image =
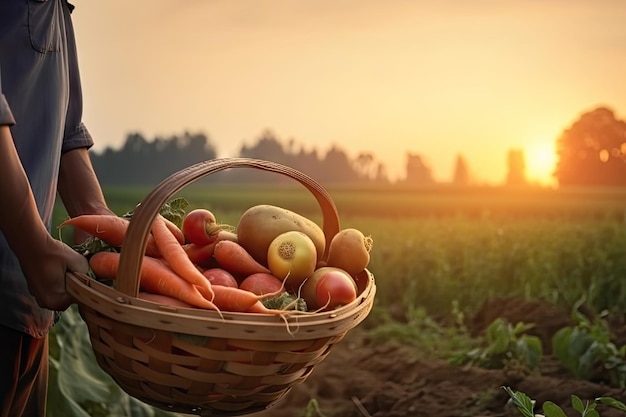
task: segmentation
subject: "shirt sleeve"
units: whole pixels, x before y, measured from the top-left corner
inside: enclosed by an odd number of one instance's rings
[[[7,101],[2,91],[1,76],[0,79],[0,125],[14,125],[15,121]]]
[[[65,123],[64,136],[62,151],[64,153],[77,148],[91,148],[94,143],[93,139],[85,125],[82,121],[83,107],[82,89],[76,47],[74,31],[70,13],[65,13],[64,15],[67,38],[68,56],[69,86],[69,100]]]

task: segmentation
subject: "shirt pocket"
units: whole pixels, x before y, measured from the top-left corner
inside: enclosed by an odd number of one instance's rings
[[[57,52],[61,50],[62,34],[61,32],[63,23],[59,0],[28,0],[28,27],[31,45],[37,51],[42,53]]]

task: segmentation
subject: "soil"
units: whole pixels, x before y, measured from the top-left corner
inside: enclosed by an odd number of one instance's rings
[[[553,332],[570,323],[570,312],[540,301],[526,301],[509,297],[487,301],[478,313],[468,323],[468,329],[474,334],[480,334],[495,318],[502,317],[513,323],[522,322],[536,325],[528,332],[541,338],[545,349],[539,373],[505,371],[501,369],[487,369],[471,366],[454,366],[443,360],[423,357],[413,348],[390,342],[380,343],[369,340],[366,331],[357,327],[348,333],[342,341],[334,346],[328,356],[316,366],[304,382],[293,387],[289,393],[268,410],[248,415],[252,417],[302,417],[310,399],[316,399],[321,413],[309,413],[308,417],[474,417],[514,417],[522,414],[508,402],[510,396],[500,387],[507,386],[525,393],[537,402],[536,413],[545,401],[551,401],[562,407],[568,416],[581,416],[571,408],[571,395],[575,394],[583,400],[592,400],[600,396],[609,396],[622,401],[626,401],[626,390],[610,385],[607,380],[588,381],[575,379],[559,365],[549,349]],[[619,346],[626,344],[626,325],[622,316],[611,322]],[[625,413],[605,406],[598,406],[601,417],[624,417]]]

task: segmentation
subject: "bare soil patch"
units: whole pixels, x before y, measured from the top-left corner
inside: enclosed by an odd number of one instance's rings
[[[530,302],[513,298],[502,298],[486,302],[480,312],[468,322],[468,327],[473,334],[480,334],[495,318],[502,317],[513,323],[521,321],[536,324],[531,333],[540,337],[544,345],[544,357],[539,373],[527,375],[505,371],[500,369],[492,370],[469,366],[459,367],[442,360],[425,358],[412,348],[392,342],[376,343],[368,339],[366,332],[358,328],[350,332],[313,371],[305,382],[294,387],[283,399],[268,410],[250,415],[256,417],[300,417],[311,397],[315,399],[326,417],[432,417],[513,417],[522,415],[507,405],[508,395],[500,387],[507,386],[525,393],[540,404],[548,400],[557,403],[570,416],[580,415],[571,408],[570,395],[575,394],[584,400],[591,400],[600,396],[609,396],[624,401],[626,397],[626,390],[610,386],[604,381],[589,381],[577,380],[561,367],[550,352],[551,338],[555,331],[570,323],[569,312],[543,302]],[[622,317],[613,321],[620,344],[626,344],[626,328]],[[600,415],[604,417],[625,417],[623,412],[601,406]]]

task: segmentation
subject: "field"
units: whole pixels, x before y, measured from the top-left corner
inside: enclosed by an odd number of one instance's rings
[[[574,190],[477,188],[460,190],[451,187],[362,189],[329,187],[344,227],[356,227],[375,239],[370,268],[375,277],[378,291],[375,306],[367,320],[335,348],[306,381],[295,388],[279,405],[258,416],[507,416],[506,399],[503,385],[524,391],[538,402],[553,401],[569,411],[571,393],[590,401],[603,394],[624,400],[626,381],[626,255],[626,190]],[[115,390],[110,381],[93,383],[98,389],[86,390],[67,386],[66,371],[98,373],[84,363],[89,361],[89,349],[73,329],[81,329],[81,322],[70,310],[56,329],[60,343],[53,343],[53,361],[58,361],[59,381],[51,396],[56,415],[81,415],[67,410],[68,397],[78,397],[72,409],[89,407],[88,415],[122,415],[120,409],[111,410],[102,399]],[[186,197],[192,207],[209,207],[222,223],[235,225],[242,211],[255,204],[277,204],[320,221],[315,199],[298,188],[228,187],[199,184],[185,188],[178,196]],[[567,361],[553,351],[552,338],[562,328],[573,330],[587,350]],[[149,189],[105,189],[111,208],[121,214],[133,208]],[[64,348],[80,352],[79,365],[60,365]],[[150,415],[147,410],[127,399],[124,411],[134,407],[133,415]],[[625,415],[607,407],[598,409],[602,416]],[[64,217],[62,209],[55,211],[55,225]],[[586,351],[590,365],[579,359]]]

